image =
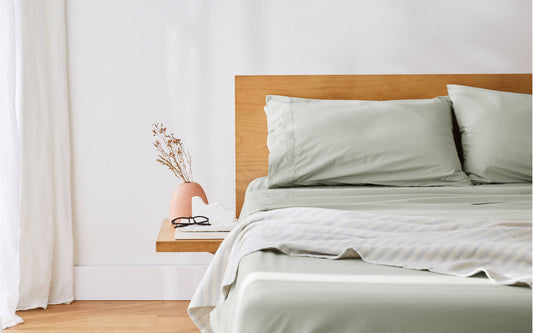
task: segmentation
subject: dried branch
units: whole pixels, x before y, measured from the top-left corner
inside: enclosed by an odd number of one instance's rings
[[[156,161],[169,168],[175,176],[185,182],[193,182],[192,178],[191,157],[189,152],[185,150],[182,140],[178,138],[175,138],[173,133],[169,134],[166,133],[167,129],[160,123],[154,123],[152,131],[153,135],[156,139],[153,144],[157,148],[158,153]]]

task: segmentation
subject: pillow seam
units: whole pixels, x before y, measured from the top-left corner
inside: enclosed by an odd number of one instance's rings
[[[291,155],[292,163],[292,178],[291,182],[294,182],[296,179],[296,150],[295,145],[296,147],[295,140],[294,117],[293,108],[293,101],[291,98],[290,103],[291,124],[291,128],[292,150],[292,157]]]

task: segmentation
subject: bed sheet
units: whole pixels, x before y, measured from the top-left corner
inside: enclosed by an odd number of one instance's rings
[[[437,332],[531,332],[531,289],[526,287],[508,286],[495,286],[485,277],[464,278],[387,266],[370,264],[358,259],[331,260],[305,257],[293,257],[270,251],[260,251],[248,255],[241,260],[237,279],[225,302],[216,307],[211,316],[211,326],[216,333],[263,332],[369,332],[405,332],[414,333]]]
[[[368,264],[356,259],[334,261],[325,259],[294,257],[262,251],[246,255],[240,263],[236,282],[231,287],[228,297],[216,307],[211,316],[211,324],[215,332],[326,332],[357,332],[356,328],[366,332],[411,332],[426,331],[432,323],[431,331],[450,331],[450,327],[469,328],[473,331],[510,331],[506,325],[512,324],[511,331],[531,330],[531,289],[524,287],[495,286],[485,278],[468,279],[406,269]],[[531,184],[509,184],[460,187],[438,187],[418,188],[366,186],[310,187],[301,188],[267,189],[266,178],[260,178],[250,183],[241,215],[241,221],[257,212],[290,207],[320,207],[372,213],[413,216],[441,216],[502,218],[508,221],[531,221]],[[486,320],[479,319],[487,314],[491,317]],[[340,286],[348,287],[348,293],[345,288],[334,291]],[[369,272],[377,273],[369,279]],[[468,295],[467,300],[460,295]]]
[[[243,207],[240,217],[241,220],[256,212],[280,208],[296,207],[300,206],[349,210],[371,213],[383,213],[396,215],[435,216],[492,216],[505,218],[526,219],[531,220],[531,198],[532,188],[530,183],[480,185],[461,187],[397,187],[375,186],[335,186],[299,187],[275,189],[269,189],[267,185],[267,177],[260,177],[251,182],[247,190]]]

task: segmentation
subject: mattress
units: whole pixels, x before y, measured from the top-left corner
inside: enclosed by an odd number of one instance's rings
[[[433,332],[465,331],[474,332],[531,331],[531,288],[515,286],[497,286],[483,276],[468,278],[450,276],[422,271],[370,264],[358,259],[333,260],[283,255],[274,251],[260,251],[246,255],[239,263],[236,281],[231,285],[228,296],[215,308],[210,317],[211,327],[216,332]],[[531,184],[510,184],[457,187],[405,188],[370,186],[309,187],[303,188],[267,189],[265,177],[251,182],[240,219],[245,219],[255,213],[279,208],[298,207],[320,207],[372,213],[412,216],[431,216],[484,217],[499,218],[503,221],[531,221]]]
[[[332,260],[315,258],[289,256],[270,251],[260,251],[248,255],[241,260],[237,279],[225,301],[215,308],[211,315],[211,326],[215,332],[351,332],[411,332],[531,332],[531,289],[527,287],[507,286],[496,286],[483,276],[464,278],[387,266],[370,264],[358,259]]]

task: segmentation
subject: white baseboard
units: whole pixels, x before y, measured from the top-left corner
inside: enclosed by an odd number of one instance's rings
[[[74,266],[74,295],[76,300],[190,300],[207,267],[203,265],[182,265],[180,266]]]

